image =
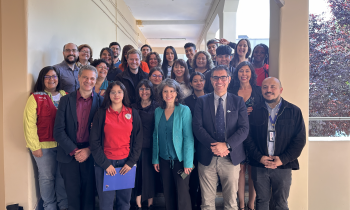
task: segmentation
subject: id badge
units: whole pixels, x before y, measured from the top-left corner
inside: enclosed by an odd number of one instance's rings
[[[274,142],[275,140],[275,131],[268,131],[269,133],[269,142]]]

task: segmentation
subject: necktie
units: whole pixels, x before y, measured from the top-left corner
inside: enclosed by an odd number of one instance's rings
[[[225,126],[224,115],[224,111],[222,103],[223,100],[220,96],[219,101],[219,103],[217,108],[216,117],[215,115],[216,127],[216,136],[218,141],[221,142],[225,142]]]

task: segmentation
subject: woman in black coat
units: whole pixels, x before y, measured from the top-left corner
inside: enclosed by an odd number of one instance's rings
[[[138,111],[142,122],[143,128],[143,141],[141,155],[137,163],[136,178],[134,192],[136,199],[137,209],[141,209],[141,204],[143,200],[148,200],[148,208],[150,209],[153,203],[153,198],[156,194],[156,189],[157,177],[159,181],[159,176],[153,168],[152,159],[153,134],[155,123],[154,112],[158,105],[154,98],[154,94],[153,85],[151,81],[144,79],[139,82],[135,91],[139,93],[136,97],[136,103],[130,105]]]

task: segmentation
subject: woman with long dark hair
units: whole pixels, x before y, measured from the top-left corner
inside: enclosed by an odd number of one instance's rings
[[[106,47],[107,48],[103,48],[100,53],[100,58],[106,61],[108,64],[107,66],[108,70],[107,77],[106,75],[107,80],[111,82],[114,81],[117,74],[121,73],[121,70],[115,67],[113,63],[113,55],[114,55],[112,50],[111,49]]]
[[[34,87],[34,92],[29,98],[26,105],[23,116],[24,128],[24,133],[27,144],[27,147],[31,152],[37,165],[39,174],[39,187],[44,209],[56,209],[58,204],[61,209],[68,209],[68,202],[63,179],[59,171],[58,163],[56,159],[57,153],[57,143],[53,137],[53,131],[56,114],[60,98],[66,94],[66,92],[60,89],[60,78],[55,67],[47,66],[40,71],[39,75]]]
[[[185,98],[192,94],[192,90],[193,91],[190,85],[190,78],[189,71],[188,67],[186,63],[183,59],[179,59],[174,62],[171,72],[171,79],[173,79],[178,82],[180,86],[184,96],[183,97]]]
[[[235,47],[234,56],[232,60],[231,61],[231,67],[232,65],[235,69],[241,62],[245,61],[249,61],[249,57],[251,54],[251,50],[252,52],[250,41],[247,39],[243,39],[239,40]]]
[[[172,46],[167,46],[164,51],[163,56],[163,61],[162,68],[164,75],[165,78],[170,78],[171,74],[171,70],[175,60],[179,59],[178,58],[175,48]]]
[[[96,185],[99,198],[99,205],[101,210],[109,210],[113,209],[114,198],[116,201],[116,208],[122,210],[129,210],[132,188],[112,191],[103,191],[103,185],[104,173],[113,176],[117,173],[115,167],[121,167],[119,172],[122,176],[128,173],[138,160],[141,152],[143,139],[142,124],[137,110],[130,107],[127,91],[124,85],[117,80],[109,85],[105,93],[104,101],[94,117],[89,139],[90,145],[90,149],[95,161],[95,167]]]
[[[267,45],[263,44],[259,44],[255,46],[253,50],[252,57],[251,61],[255,69],[255,71],[257,75],[257,85],[260,86],[262,85],[262,81],[266,78],[269,77],[269,49]]]

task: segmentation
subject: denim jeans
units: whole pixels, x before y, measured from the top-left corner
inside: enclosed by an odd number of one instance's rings
[[[56,160],[57,152],[57,148],[50,148],[48,149],[42,149],[43,156],[39,158],[34,156],[38,168],[39,176],[39,183],[40,193],[44,203],[43,206],[45,210],[56,210],[58,205],[60,209],[68,209],[68,202],[63,179],[59,171],[58,163]]]
[[[95,169],[96,185],[99,198],[99,209],[102,210],[111,210],[113,209],[113,205],[114,197],[116,200],[116,209],[121,210],[129,210],[130,208],[130,200],[131,198],[132,188],[128,189],[112,191],[103,191],[103,187],[104,171],[102,168],[95,164]],[[111,164],[115,167],[123,167],[125,164],[127,159],[123,159],[121,160],[110,160]]]

